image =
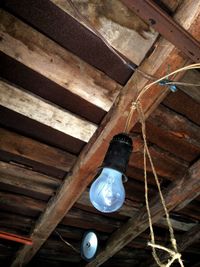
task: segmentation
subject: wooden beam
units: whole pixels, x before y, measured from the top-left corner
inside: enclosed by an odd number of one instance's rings
[[[0,34],[1,38],[0,45],[0,50],[11,57],[56,83],[66,89],[101,108],[107,111],[109,110],[113,102],[121,87],[107,76],[78,58],[51,40],[18,19],[6,12],[2,10],[0,12]]]
[[[133,239],[140,235],[144,231],[148,228],[148,216],[146,212],[146,207],[144,207],[119,229],[111,235],[105,247],[99,254],[93,262],[87,264],[87,267],[94,267],[99,266],[127,244]],[[171,184],[164,194],[164,196],[168,210],[169,211],[173,210],[177,205],[186,199],[190,199],[193,193],[195,193],[200,190],[200,161],[198,161],[189,169],[188,173],[183,178],[179,179]],[[152,221],[154,223],[160,219],[164,215],[164,211],[162,206],[159,201],[159,197],[156,197],[151,201],[150,206]]]
[[[86,142],[91,138],[97,127],[93,124],[77,116],[72,114],[65,110],[53,104],[51,104],[30,93],[21,90],[5,82],[0,81],[0,95],[1,93],[0,101],[0,105],[19,113],[25,116],[59,131],[69,135]]]
[[[97,167],[100,166],[108,146],[108,143],[114,134],[124,131],[124,128],[128,113],[132,103],[136,97],[138,92],[147,84],[147,80],[143,77],[139,76],[136,72],[123,89],[114,103],[113,108],[109,111],[101,125],[96,133],[90,141],[84,148],[77,161],[70,173],[64,181],[62,186],[55,196],[50,202],[46,210],[39,219],[31,235],[34,244],[31,248],[26,246],[22,247],[18,252],[11,266],[16,267],[29,262],[57,225],[73,205],[92,180],[96,172]],[[169,64],[172,71],[186,64],[187,62],[180,54],[174,46],[165,40],[161,39],[152,54],[146,59],[145,59],[140,68],[143,71],[156,76],[165,75]],[[142,97],[141,101],[146,117],[154,110],[167,94],[168,90],[162,87],[154,86]],[[198,26],[196,22],[197,17],[200,16],[200,11],[193,8],[193,2],[189,1],[187,8],[188,9],[181,12],[190,12],[190,18],[189,18],[179,22],[187,31],[193,31],[198,35]],[[137,112],[133,112],[132,127],[138,120]]]
[[[200,85],[200,72],[196,70],[195,70],[185,73],[185,75],[181,78],[180,82],[191,83]],[[195,100],[196,102],[200,103],[200,91],[199,87],[194,87],[196,86],[190,87],[188,88],[187,86],[179,85],[178,87],[185,93]]]
[[[55,148],[39,142],[30,138],[22,136],[16,133],[11,132],[0,127],[0,150],[14,155],[18,157],[23,159],[27,159],[34,162],[38,162],[47,166],[50,166],[55,168],[60,169],[66,172],[70,170],[76,159],[76,156],[75,156],[60,149]]]
[[[45,210],[46,204],[44,201],[37,200],[26,196],[16,194],[5,192],[1,191],[3,192],[0,192],[0,208],[2,211],[11,212],[25,216],[29,216],[35,218],[36,218]]]

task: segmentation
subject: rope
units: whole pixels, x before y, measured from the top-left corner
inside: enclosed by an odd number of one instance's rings
[[[151,83],[146,85],[141,91],[136,99],[135,103],[136,102],[137,104],[137,102],[146,91],[152,86],[159,83],[160,82],[165,79],[167,79],[171,76],[180,72],[193,69],[200,69],[200,63],[195,63],[197,64],[192,64],[176,70],[156,80]],[[175,81],[174,84],[176,83]],[[186,84],[185,85],[186,87]]]
[[[138,102],[136,106],[142,127],[142,134],[144,142],[144,169],[145,191],[145,199],[149,222],[151,239],[151,243],[147,244],[152,247],[152,253],[155,260],[159,267],[170,267],[173,262],[177,259],[180,264],[181,267],[184,267],[181,257],[181,255],[178,251],[173,229],[169,216],[164,198],[161,189],[159,180],[156,172],[150,152],[147,143],[146,134],[145,117],[142,108],[141,104],[138,100]],[[151,167],[153,172],[157,187],[158,187],[159,194],[163,208],[165,213],[168,226],[169,227],[170,239],[174,251],[167,248],[163,246],[155,244],[155,237],[153,229],[153,225],[150,210],[149,204],[147,174],[147,170],[146,161],[147,155],[150,162]],[[160,249],[168,252],[172,258],[167,264],[163,264],[160,260],[158,256],[155,248],[159,248]]]
[[[141,96],[152,86],[156,84],[167,85],[172,84],[170,85],[175,85],[176,82],[168,81],[169,77],[183,71],[194,69],[200,69],[200,63],[192,64],[176,70],[154,81],[142,88],[141,92],[138,95],[135,101],[132,102],[130,108],[127,118],[125,126],[125,132],[129,132],[131,122],[134,111],[137,110],[142,128],[142,135],[144,143],[144,159],[143,157],[144,165],[144,171],[145,193],[145,200],[147,211],[149,223],[150,230],[151,242],[148,242],[148,245],[152,247],[152,254],[155,260],[159,267],[170,267],[176,259],[178,261],[181,267],[184,267],[183,262],[181,258],[181,254],[178,251],[177,245],[169,215],[164,198],[162,193],[160,184],[153,162],[147,143],[146,132],[145,117],[140,100]],[[148,184],[147,180],[147,156],[151,166],[158,190],[161,201],[164,211],[169,231],[171,244],[173,249],[169,249],[164,246],[159,245],[155,243],[155,238],[152,219],[149,204]],[[167,263],[162,263],[157,253],[156,249],[159,249],[168,252],[171,258]],[[191,84],[187,85],[191,87]],[[183,84],[186,85],[188,84]]]
[[[176,70],[148,84],[142,88],[135,101],[131,103],[131,104],[129,112],[125,125],[124,131],[127,133],[129,132],[131,121],[133,113],[137,106],[137,104],[138,102],[148,89],[152,86],[156,84],[164,85],[168,86],[169,85],[181,85],[179,84],[186,86],[200,86],[200,84],[190,84],[173,81],[166,81],[167,79],[175,74],[176,74],[183,71],[195,69],[200,69],[200,63],[195,63],[197,64],[192,64]],[[137,71],[139,72],[139,68]],[[164,83],[161,82],[165,81]],[[151,77],[153,77],[152,75]],[[145,78],[147,78],[146,76]]]

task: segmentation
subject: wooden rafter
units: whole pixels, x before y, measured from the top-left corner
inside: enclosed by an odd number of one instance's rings
[[[51,199],[45,211],[41,216],[35,226],[31,235],[34,244],[32,247],[24,246],[18,252],[11,266],[14,267],[19,266],[23,261],[23,264],[29,262],[57,225],[79,197],[93,178],[97,168],[101,163],[108,146],[108,143],[114,134],[124,130],[124,127],[128,111],[138,92],[134,89],[136,85],[139,92],[148,81],[143,77],[136,73],[135,73],[123,89],[115,102],[113,107],[107,115],[96,133],[85,148],[83,150],[73,168],[64,181],[62,186],[57,193],[56,196]],[[172,70],[176,69],[186,64],[187,60],[183,58],[174,46],[162,38],[153,52],[143,63],[140,68],[142,70],[152,75],[159,76],[166,74],[167,67],[170,65]],[[154,110],[167,94],[168,90],[155,85],[142,97],[141,101],[146,117]],[[198,34],[196,20],[199,16],[199,10],[194,10],[194,7],[190,0],[187,6],[187,10],[181,11],[190,13],[190,19],[185,19],[179,23],[187,30],[195,34]],[[138,118],[136,111],[133,115],[132,124],[133,125],[137,122]],[[102,262],[109,257],[101,253],[100,258]],[[117,248],[116,243],[114,245],[113,254]],[[124,236],[122,232],[120,236]],[[102,254],[106,257],[101,257]],[[144,215],[146,214],[144,210]]]
[[[113,233],[107,242],[107,245],[92,263],[87,264],[87,267],[94,267],[99,266],[127,244],[133,239],[139,235],[149,227],[148,220],[148,216],[146,211],[146,207],[144,207],[127,222],[123,226]],[[166,205],[169,211],[174,209],[177,205],[186,199],[190,199],[193,194],[200,191],[200,161],[197,161],[193,166],[189,168],[188,174],[181,178],[171,184],[164,194]],[[164,215],[164,211],[157,195],[151,202],[150,205],[151,214],[153,223],[157,221]]]

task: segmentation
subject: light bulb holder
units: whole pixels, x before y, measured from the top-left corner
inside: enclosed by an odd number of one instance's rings
[[[108,149],[103,161],[101,168],[106,168],[104,167],[110,168],[116,170],[120,172],[126,177],[125,174],[126,170],[129,160],[133,147],[132,144],[132,140],[127,133],[121,133],[116,135],[115,135],[111,141]]]

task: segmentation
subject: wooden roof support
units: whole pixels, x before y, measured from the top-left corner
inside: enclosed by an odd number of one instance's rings
[[[144,207],[130,219],[122,227],[112,234],[108,241],[106,246],[93,262],[87,264],[87,267],[94,267],[99,266],[103,263],[118,251],[130,242],[130,241],[138,236],[149,227],[148,216],[146,211],[146,207]],[[191,199],[192,195],[200,190],[200,159],[193,166],[189,168],[188,173],[183,178],[179,179],[171,184],[168,188],[164,194],[166,205],[169,211],[174,209],[177,205],[186,199]],[[151,200],[150,207],[153,224],[154,223],[164,216],[164,211],[158,196]]]
[[[50,201],[46,210],[39,219],[34,228],[31,237],[33,241],[33,247],[23,246],[18,252],[11,266],[16,267],[29,262],[57,225],[80,196],[87,186],[92,180],[95,174],[97,168],[101,163],[107,149],[109,140],[111,140],[113,135],[124,130],[125,123],[129,109],[133,100],[136,98],[138,92],[146,85],[148,81],[137,73],[136,72],[124,87],[114,104],[112,109],[109,111],[101,125],[90,141],[83,150],[73,168],[64,181],[62,186],[54,197]],[[174,46],[164,39],[161,39],[152,54],[146,59],[144,61],[140,68],[143,71],[156,76],[160,76],[166,73],[168,66],[170,65],[172,71],[186,64],[187,60],[183,58]],[[167,94],[168,89],[158,86],[154,86],[142,97],[141,101],[146,117],[154,110]],[[191,16],[187,19],[185,18],[179,23],[187,30],[194,33],[194,37],[199,34],[197,20],[200,16],[200,10],[195,10],[192,2],[190,1],[187,6],[187,10],[181,10],[182,13],[188,12]],[[134,112],[132,122],[133,126],[138,120],[137,112]],[[135,89],[137,85],[137,90]]]

